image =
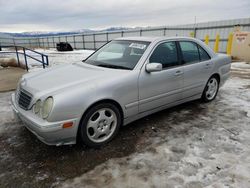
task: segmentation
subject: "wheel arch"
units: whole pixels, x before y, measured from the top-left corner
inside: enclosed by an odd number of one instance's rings
[[[220,85],[220,83],[221,79],[219,73],[215,73],[211,75],[208,80],[213,77],[217,78]]]
[[[118,109],[121,115],[121,125],[123,125],[123,123],[124,113],[122,108],[120,104],[116,101],[112,99],[102,99],[98,101],[96,101],[90,105],[88,107],[84,112],[81,117],[81,119],[78,125],[77,134],[77,142],[79,138],[79,134],[80,124],[81,124],[84,117],[89,110],[93,107],[99,104],[108,103],[110,103],[116,106]]]
[[[218,81],[218,87],[217,92],[218,92],[220,85],[219,87],[220,82],[220,78],[221,80],[219,73],[213,73],[209,78],[207,81],[202,93],[201,100],[205,102],[210,102],[205,99],[204,98],[206,88],[208,83],[211,78],[216,78]],[[217,94],[218,93],[216,93],[215,98]]]

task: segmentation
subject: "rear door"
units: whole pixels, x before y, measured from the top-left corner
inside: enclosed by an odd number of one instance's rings
[[[192,41],[179,41],[179,45],[181,53],[183,68],[184,72],[183,79],[184,77],[183,88],[183,98],[188,98],[202,93],[206,83],[208,81],[210,74],[212,66],[212,62],[210,57],[206,51],[196,43]]]

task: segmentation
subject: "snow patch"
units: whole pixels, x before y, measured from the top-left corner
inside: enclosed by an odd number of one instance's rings
[[[8,92],[4,93],[0,93],[0,135],[9,130],[14,128],[16,126],[12,125],[13,123],[17,122],[17,119],[16,119],[12,109],[11,106],[10,97],[11,99],[11,93],[13,92]]]
[[[231,64],[231,66],[234,70],[234,68],[245,69],[250,69],[250,64],[249,64],[245,62],[235,62]]]
[[[66,52],[59,52],[55,49],[42,49],[38,48],[40,49],[35,49],[35,51],[48,55],[49,62],[49,66],[51,66],[63,64],[80,62],[85,59],[95,51],[91,50],[77,50]],[[42,64],[28,57],[27,60],[30,71],[34,71],[41,70],[42,68]],[[41,60],[41,55],[35,53],[30,51],[26,51],[27,55],[29,55],[38,59]],[[15,54],[11,53],[9,54],[5,54],[5,57],[11,58],[10,57],[16,58]],[[21,54],[20,56],[20,60],[25,63],[24,58]],[[22,51],[23,50],[19,51],[22,52]]]
[[[171,125],[176,124],[168,131],[161,130],[157,131],[158,136],[150,138],[148,147],[143,151],[121,159],[112,159],[88,172],[76,178],[67,181],[59,185],[59,187],[80,187],[82,186],[91,188],[94,187],[191,187],[240,187],[247,188],[250,183],[250,150],[249,146],[250,142],[250,131],[248,114],[250,107],[250,91],[245,88],[249,83],[248,79],[232,78],[227,82],[218,95],[218,99],[204,107],[206,113],[191,114],[196,116],[195,119],[178,122],[174,121],[174,118],[169,117],[168,123]],[[191,115],[186,109],[179,112],[178,117]],[[243,119],[241,114],[246,114],[244,118]]]

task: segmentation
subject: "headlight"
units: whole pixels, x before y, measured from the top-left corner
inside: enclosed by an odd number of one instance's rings
[[[33,108],[33,112],[36,114],[38,114],[40,110],[41,106],[41,100],[40,99],[38,100],[37,101],[34,105]]]
[[[52,109],[53,105],[53,98],[52,97],[48,97],[44,102],[43,104],[42,111],[42,118],[45,119],[48,117]]]

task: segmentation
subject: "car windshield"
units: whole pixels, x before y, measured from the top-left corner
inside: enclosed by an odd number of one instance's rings
[[[116,69],[123,69],[132,70],[136,65],[143,54],[150,43],[151,42],[139,41],[135,41],[115,40],[108,43],[88,58],[85,62],[85,63],[97,66]]]

